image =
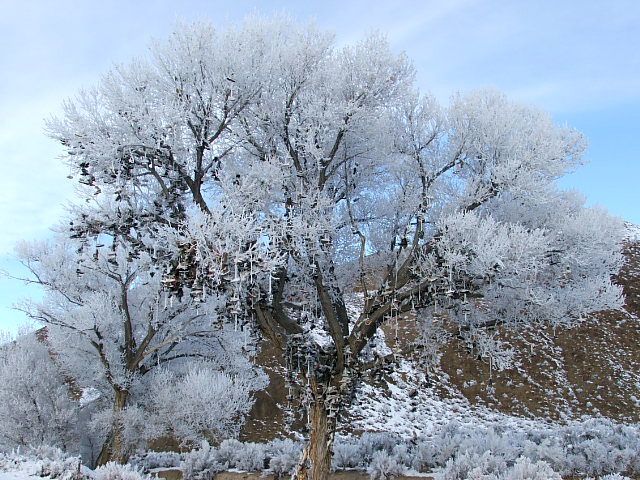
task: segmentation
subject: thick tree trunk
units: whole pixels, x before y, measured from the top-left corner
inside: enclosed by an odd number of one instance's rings
[[[119,463],[124,463],[128,460],[125,448],[123,436],[122,412],[127,404],[129,392],[125,390],[117,390],[115,396],[113,408],[114,414],[112,428],[107,437],[100,453],[96,461],[97,466],[106,464],[107,462],[112,461]]]
[[[335,416],[330,416],[327,405],[322,401],[316,400],[310,407],[310,425],[311,427],[309,440],[304,449],[301,460],[292,478],[300,480],[328,480],[333,452],[333,442],[335,434],[336,423]]]

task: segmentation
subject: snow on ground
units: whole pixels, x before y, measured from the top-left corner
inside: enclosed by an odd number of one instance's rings
[[[25,462],[15,463],[12,465],[8,465],[0,462],[0,480],[24,480],[36,478],[40,479],[41,478],[38,474],[39,468],[35,462],[27,461]],[[10,470],[5,472],[4,469]]]
[[[450,423],[455,421],[463,426],[488,427],[498,425],[510,431],[525,431],[544,426],[545,422],[540,419],[533,419],[504,414],[480,405],[472,405],[467,399],[457,392],[453,392],[453,398],[441,399],[434,395],[430,388],[423,388],[428,379],[411,362],[401,361],[398,369],[376,385],[364,383],[359,388],[354,405],[349,409],[347,422],[354,431],[379,431],[382,424],[385,431],[398,434],[405,438],[412,438],[428,436]]]
[[[0,480],[25,480],[31,478],[39,478],[35,474],[23,471],[13,471],[9,472],[0,472]]]

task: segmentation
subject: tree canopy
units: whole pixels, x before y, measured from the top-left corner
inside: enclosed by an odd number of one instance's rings
[[[586,208],[580,195],[560,190],[555,180],[582,163],[585,140],[576,130],[556,125],[547,114],[490,89],[454,95],[446,107],[416,88],[413,67],[405,55],[393,53],[383,36],[372,35],[354,45],[337,47],[332,36],[311,26],[300,26],[286,19],[253,19],[221,33],[208,24],[180,25],[167,40],[153,44],[149,57],[115,67],[93,88],[66,102],[63,117],[49,121],[49,134],[65,146],[65,159],[81,185],[85,201],[71,211],[70,235],[87,251],[113,251],[119,265],[105,268],[112,273],[144,260],[153,283],[161,282],[165,297],[144,297],[139,302],[161,301],[157,311],[193,316],[201,303],[212,306],[205,316],[210,323],[233,324],[236,330],[255,328],[286,348],[291,382],[296,382],[309,413],[312,440],[301,465],[310,461],[315,479],[327,472],[336,417],[346,405],[361,372],[371,360],[370,344],[386,321],[410,313],[430,327],[453,321],[462,337],[487,344],[487,330],[500,324],[511,328],[540,321],[563,327],[574,323],[589,311],[620,306],[621,291],[609,278],[620,266],[619,222],[597,208]],[[81,260],[78,256],[78,282],[89,277]],[[487,352],[499,350],[497,342]]]

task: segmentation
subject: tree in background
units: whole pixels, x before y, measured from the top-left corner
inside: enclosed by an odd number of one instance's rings
[[[113,68],[98,85],[66,103],[64,117],[50,121],[49,132],[66,147],[66,160],[84,188],[86,202],[75,208],[71,235],[88,244],[106,236],[112,249],[126,243],[128,252],[118,255],[121,272],[131,270],[129,256],[139,257],[161,270],[166,299],[154,310],[170,316],[213,318],[238,329],[255,327],[285,350],[288,382],[295,386],[308,413],[310,434],[296,475],[327,479],[337,419],[347,406],[363,370],[378,362],[371,349],[384,325],[407,313],[433,331],[443,322],[455,323],[461,338],[497,359],[502,347],[486,333],[499,325],[509,328],[540,322],[569,327],[589,311],[620,306],[620,289],[609,280],[620,264],[619,222],[598,209],[586,209],[580,196],[558,190],[555,181],[580,163],[585,143],[578,132],[554,125],[547,114],[511,101],[497,91],[480,91],[454,97],[446,108],[414,88],[414,70],[405,56],[392,53],[385,40],[375,34],[352,46],[337,48],[329,34],[285,20],[254,19],[220,34],[207,24],[180,25],[167,41],[154,44],[149,58]],[[206,315],[195,306],[214,297],[217,305]]]
[[[11,342],[0,346],[0,449],[10,451],[21,446],[49,445],[58,447],[77,454],[80,432],[77,427],[80,408],[78,402],[74,400],[71,388],[53,359],[45,343],[33,333],[24,335]]]
[[[86,431],[90,424],[103,445],[95,461],[101,465],[112,459],[123,463],[134,448],[146,445],[150,440],[170,436],[188,443],[204,438],[218,440],[234,434],[253,402],[251,392],[265,387],[266,376],[254,369],[247,355],[252,350],[251,339],[227,328],[214,328],[211,324],[220,301],[215,294],[197,303],[191,299],[174,302],[162,293],[161,277],[150,254],[137,251],[122,239],[117,245],[111,237],[107,247],[62,237],[55,241],[22,244],[18,249],[19,259],[32,275],[27,281],[43,286],[46,295],[40,302],[27,302],[22,309],[30,317],[47,325],[47,342],[60,369],[80,393],[92,398],[90,413],[83,415],[82,430]],[[46,381],[57,385],[48,396],[66,386],[56,376],[48,375]],[[32,355],[46,356],[46,348],[31,341]],[[43,379],[26,375],[22,383],[40,385]],[[180,404],[175,406],[175,395],[181,398]],[[45,421],[40,428],[51,430]],[[21,401],[29,403],[29,396]]]

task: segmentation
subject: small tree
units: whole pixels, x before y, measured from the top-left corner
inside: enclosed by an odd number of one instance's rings
[[[167,369],[157,372],[151,382],[146,404],[147,410],[154,413],[150,417],[145,415],[145,422],[150,420],[159,425],[165,434],[177,438],[190,445],[194,445],[205,439],[212,443],[218,443],[226,438],[236,438],[243,423],[238,419],[243,419],[252,406],[252,402],[247,401],[249,392],[265,388],[268,382],[266,375],[248,375],[245,367],[234,372],[222,371],[212,362],[189,364],[184,372],[177,373]]]
[[[609,280],[620,264],[618,221],[597,209],[585,209],[581,197],[558,190],[555,180],[580,163],[585,141],[575,131],[554,125],[546,113],[512,102],[494,90],[454,96],[448,108],[415,90],[413,67],[403,55],[395,55],[381,36],[374,35],[353,46],[335,48],[330,35],[283,20],[254,20],[220,34],[207,24],[181,25],[166,42],[153,45],[149,59],[118,67],[105,76],[100,85],[66,104],[64,118],[50,121],[50,133],[66,147],[68,164],[86,187],[87,204],[77,210],[71,234],[85,239],[107,234],[115,244],[125,239],[164,267],[163,286],[185,316],[194,310],[187,299],[207,293],[219,299],[218,317],[234,324],[253,324],[285,349],[289,382],[296,385],[309,414],[310,435],[297,476],[327,479],[337,419],[348,403],[361,372],[375,362],[368,348],[383,324],[411,311],[418,322],[454,321],[462,337],[483,345],[489,354],[501,345],[484,340],[487,329],[543,322],[565,326],[576,322],[589,311],[620,306],[620,291]]]
[[[58,242],[25,243],[18,248],[19,258],[32,275],[27,281],[41,285],[46,294],[42,301],[26,303],[22,310],[32,318],[46,324],[48,343],[58,365],[80,393],[88,394],[94,399],[90,414],[84,415],[82,429],[87,430],[89,420],[105,443],[97,458],[97,465],[113,460],[124,462],[133,447],[144,445],[148,441],[168,434],[189,443],[213,434],[217,438],[235,433],[239,422],[252,404],[251,392],[264,387],[265,376],[254,369],[246,355],[252,350],[249,337],[214,325],[219,299],[213,295],[196,300],[192,298],[174,301],[163,294],[160,274],[153,258],[122,240],[116,244],[113,238],[103,240],[110,246],[61,237]],[[29,355],[41,354],[44,346],[31,345]],[[171,395],[184,396],[181,408],[175,405]],[[46,422],[39,426],[46,431],[50,430]],[[47,381],[54,382],[56,377],[49,375]],[[226,396],[217,395],[223,387]],[[173,413],[185,411],[174,418]],[[27,375],[23,382],[31,382]],[[209,408],[218,410],[213,415]]]
[[[80,407],[78,401],[73,398],[70,386],[53,360],[46,344],[33,333],[20,336],[14,341],[0,346],[0,450],[8,451],[24,446],[50,445],[62,448],[73,453],[77,453],[79,433],[77,426]]]

